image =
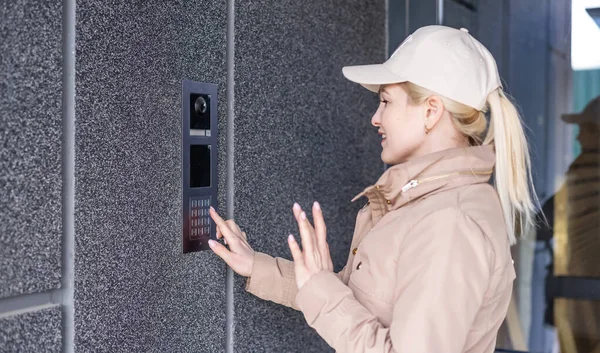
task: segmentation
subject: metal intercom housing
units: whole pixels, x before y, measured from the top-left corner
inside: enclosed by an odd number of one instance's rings
[[[218,210],[217,203],[218,182],[217,175],[217,139],[218,135],[217,124],[217,85],[187,80],[183,80],[182,85],[182,211],[183,219],[182,242],[183,254],[209,249],[207,240],[216,238],[216,227],[209,214],[209,206]]]

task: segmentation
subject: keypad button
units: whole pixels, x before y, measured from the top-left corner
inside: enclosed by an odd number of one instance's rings
[[[199,197],[193,197],[189,199],[189,228],[188,233],[190,238],[193,239],[205,238],[210,236],[210,216],[209,209],[211,202],[211,196],[201,196]]]

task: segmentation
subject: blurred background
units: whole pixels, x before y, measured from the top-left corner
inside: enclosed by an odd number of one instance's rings
[[[182,80],[191,80],[217,84],[218,209],[225,217],[237,219],[255,250],[290,259],[285,238],[295,227],[291,209],[294,200],[305,206],[319,199],[325,212],[335,267],[339,270],[348,255],[355,215],[361,206],[349,200],[377,179],[385,167],[380,160],[380,139],[369,121],[378,104],[377,96],[342,78],[341,66],[383,62],[409,33],[424,25],[440,24],[467,29],[495,55],[505,88],[519,106],[531,146],[536,190],[543,206],[538,217],[549,221],[512,248],[518,274],[511,307],[498,339],[498,348],[543,353],[600,353],[600,42],[600,0],[456,0],[236,1],[0,0],[0,352],[331,352],[330,348],[307,326],[300,313],[251,296],[244,291],[244,279],[235,276],[209,251],[182,254]]]

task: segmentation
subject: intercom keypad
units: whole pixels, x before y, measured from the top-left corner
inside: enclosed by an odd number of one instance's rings
[[[211,196],[204,196],[202,197],[196,197],[190,198],[190,228],[189,235],[190,239],[199,239],[203,238],[206,239],[210,237],[211,224],[211,220],[209,212],[209,209],[211,205]]]

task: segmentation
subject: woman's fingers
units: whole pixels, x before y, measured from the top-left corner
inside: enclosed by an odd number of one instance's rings
[[[219,239],[223,238],[223,234],[221,232],[219,227],[217,225],[216,230],[216,239]],[[223,241],[226,246],[227,244],[227,242],[224,238]]]
[[[325,252],[320,248],[322,247],[312,225],[308,219],[306,214],[296,202],[293,208],[299,227],[302,244],[302,248],[305,254],[308,254],[312,260],[310,260],[311,264],[314,261],[320,262],[315,257],[314,250],[319,256],[319,258],[325,258]],[[313,215],[315,215],[315,211],[313,205]],[[330,254],[326,251],[327,255]]]
[[[231,230],[236,234],[241,234],[242,232],[242,231],[237,224],[233,219],[230,219],[226,221],[226,222]]]
[[[233,267],[233,257],[231,252],[223,245],[218,242],[211,239],[209,241],[209,246],[213,251],[216,254],[220,257],[231,267]]]
[[[217,231],[224,237],[226,242],[230,244],[234,241],[236,236],[230,228],[226,221],[224,221],[216,211],[211,207],[209,211],[211,217],[215,223],[217,227]]]
[[[323,215],[322,210],[319,203],[315,201],[313,205],[313,216],[315,227],[316,240],[318,245],[319,252],[321,256],[321,260],[326,262],[327,268],[333,270],[333,266],[332,262],[329,248],[326,237],[327,231],[326,226]]]
[[[288,244],[295,264],[297,265],[304,266],[304,259],[303,254],[299,246],[294,237],[290,234],[288,237]]]
[[[326,232],[327,232],[321,208],[319,203],[315,201],[313,205],[313,221],[314,219],[316,237],[320,247],[325,247],[326,243]]]
[[[225,222],[231,231],[232,235],[234,236],[243,239],[247,244],[247,237],[246,233],[242,231],[235,221],[232,219],[230,219],[225,221]],[[223,233],[220,228],[217,224],[216,231],[216,239],[220,239],[224,237]],[[227,239],[224,239],[224,244],[226,245],[228,244]]]
[[[295,203],[293,209],[294,214],[297,221],[300,225],[301,218],[302,213],[303,215],[303,211],[302,209],[298,203]],[[307,221],[306,224],[307,226],[310,231],[311,236],[315,237],[314,230],[314,229],[310,221]]]
[[[298,222],[299,230],[302,244],[302,248],[305,253],[312,254],[315,246],[311,226],[310,225],[305,212],[301,212]]]
[[[301,215],[302,210],[299,204],[298,203],[294,203],[293,208],[293,212],[296,220],[298,221],[300,218],[300,213]]]

